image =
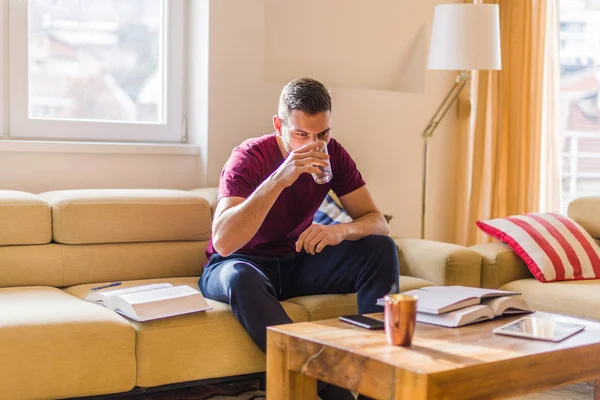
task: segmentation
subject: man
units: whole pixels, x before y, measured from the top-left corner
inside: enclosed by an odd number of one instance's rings
[[[246,140],[234,149],[222,172],[219,187],[218,202],[213,220],[212,237],[207,249],[208,260],[199,282],[202,293],[208,298],[229,303],[235,316],[261,350],[266,351],[266,327],[293,322],[280,304],[281,300],[299,296],[326,294],[358,293],[358,309],[360,314],[381,311],[375,301],[398,285],[399,267],[396,244],[388,237],[389,229],[383,216],[377,209],[353,160],[340,143],[330,137],[331,98],[323,84],[313,79],[302,78],[289,82],[281,92],[278,113],[272,120],[276,133]],[[312,218],[330,189],[336,193],[354,222],[328,226],[312,224]],[[318,383],[319,396],[323,399],[353,399],[351,393],[334,386]],[[318,174],[330,161],[334,177],[326,184],[316,184],[311,174]],[[319,151],[319,141],[326,142],[329,155]]]

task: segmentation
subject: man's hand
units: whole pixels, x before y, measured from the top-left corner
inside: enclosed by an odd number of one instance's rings
[[[341,243],[344,239],[344,232],[339,225],[325,225],[313,224],[303,232],[296,243],[296,251],[298,252],[303,249],[312,255],[319,253],[327,246],[335,246]]]
[[[316,150],[320,145],[318,141],[301,147],[289,153],[288,157],[284,161],[274,173],[273,177],[285,187],[291,186],[298,178],[303,173],[319,173],[322,171],[316,167],[317,165],[325,167],[328,165],[327,160],[329,159],[329,155]]]

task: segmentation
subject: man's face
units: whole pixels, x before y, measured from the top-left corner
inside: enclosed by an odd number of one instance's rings
[[[297,110],[293,110],[287,121],[283,121],[276,116],[274,118],[274,125],[277,132],[281,135],[282,141],[288,153],[303,146],[323,139],[328,144],[330,136],[330,111],[323,112],[313,115],[309,115]]]

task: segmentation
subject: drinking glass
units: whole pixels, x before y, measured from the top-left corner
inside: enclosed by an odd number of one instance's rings
[[[324,167],[320,165],[315,166],[322,171],[318,174],[314,173],[312,174],[314,181],[318,184],[325,184],[332,180],[333,175],[331,167],[330,160],[326,160],[328,165]],[[320,147],[316,150],[328,154],[327,145],[325,141],[320,140]]]

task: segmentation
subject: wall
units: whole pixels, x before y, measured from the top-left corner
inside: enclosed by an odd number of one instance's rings
[[[52,190],[88,188],[156,188],[185,189],[198,187],[201,179],[201,169],[197,149],[175,145],[162,147],[158,149],[142,145],[121,145],[46,143],[27,143],[12,141],[0,143],[0,189],[20,190],[35,193]]]
[[[355,159],[380,209],[394,216],[391,226],[393,235],[418,237],[420,232],[420,200],[422,172],[422,141],[420,134],[454,80],[454,73],[425,70],[426,49],[434,5],[442,2],[434,0],[374,0],[369,2],[373,15],[395,12],[394,17],[385,19],[393,36],[373,36],[382,32],[377,18],[363,18],[355,25],[362,33],[353,37],[361,43],[344,42],[344,37],[330,38],[332,51],[343,59],[361,58],[354,48],[378,47],[394,49],[399,57],[386,58],[388,70],[398,70],[399,80],[359,79],[360,74],[369,73],[369,63],[362,62],[341,79],[336,79],[344,70],[316,57],[305,57],[307,69],[311,65],[310,73],[323,80],[331,89],[333,100],[333,134],[349,151]],[[279,92],[285,81],[301,70],[296,65],[306,55],[319,55],[310,41],[303,46],[293,42],[287,48],[281,48],[282,58],[271,51],[279,45],[268,35],[282,35],[281,29],[289,25],[289,33],[299,29],[337,34],[335,21],[323,28],[313,21],[310,13],[305,13],[303,22],[282,17],[283,25],[273,25],[273,10],[264,6],[274,0],[219,0],[210,2],[209,114],[208,139],[209,152],[206,167],[207,184],[216,186],[221,168],[233,147],[246,138],[272,132],[271,117],[276,111]],[[453,114],[452,110],[438,129],[430,145],[427,238],[441,240],[449,239],[453,220]],[[352,20],[359,14],[346,11],[342,12],[345,27],[352,26]],[[382,73],[377,60],[371,62],[373,76]],[[292,15],[297,2],[275,2],[288,5],[287,12]],[[315,0],[301,3],[316,7]],[[423,61],[415,63],[421,68],[415,68],[414,57]],[[266,62],[278,64],[265,66]]]

